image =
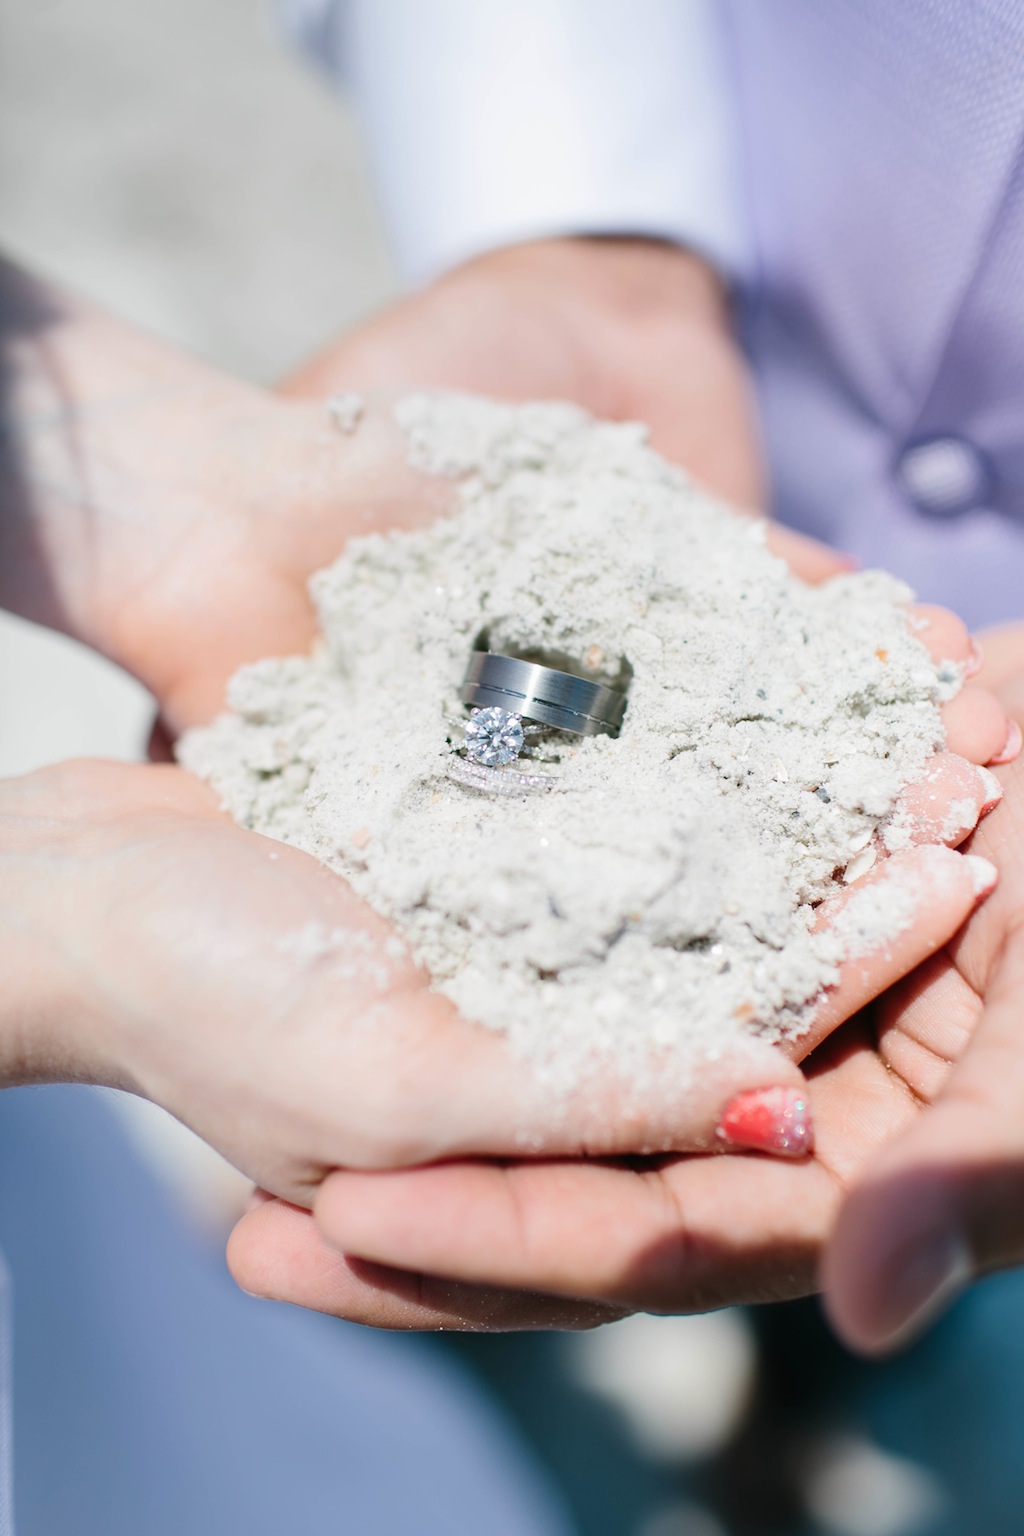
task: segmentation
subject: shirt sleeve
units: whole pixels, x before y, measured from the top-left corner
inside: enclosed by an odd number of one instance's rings
[[[277,0],[287,30],[349,90],[363,125],[384,216],[403,272],[415,283],[487,249],[532,238],[570,233],[647,235],[684,244],[704,254],[731,280],[741,279],[748,265],[749,242],[743,215],[728,65],[717,0]]]

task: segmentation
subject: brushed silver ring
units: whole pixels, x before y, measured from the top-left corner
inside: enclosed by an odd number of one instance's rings
[[[475,651],[471,656],[459,695],[464,704],[481,708],[498,707],[544,725],[583,736],[601,734],[618,735],[627,703],[626,694],[621,690],[546,666],[493,652]]]

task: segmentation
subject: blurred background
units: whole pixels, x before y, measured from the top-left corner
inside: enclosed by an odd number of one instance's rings
[[[362,161],[356,128],[343,102],[287,49],[257,0],[0,0],[0,235],[12,256],[225,368],[269,385],[329,336],[394,295],[396,283]],[[583,1536],[798,1536],[909,1536],[914,1531],[983,1536],[1021,1530],[1014,1417],[1006,1422],[1007,1446],[997,1454],[973,1405],[986,1398],[985,1351],[997,1351],[1007,1372],[1020,1364],[1001,1332],[998,1294],[989,1288],[955,1333],[940,1333],[905,1362],[873,1369],[851,1361],[830,1341],[812,1304],[759,1315],[735,1312],[694,1319],[635,1319],[584,1337],[521,1336],[444,1341],[493,1384],[566,1489]],[[132,680],[61,638],[0,614],[0,772],[13,775],[70,755],[141,756],[151,720],[150,700]],[[245,1193],[239,1178],[190,1134],[151,1106],[119,1100],[141,1149],[176,1191],[201,1233],[217,1245]],[[988,1513],[965,1527],[936,1464],[955,1477],[984,1479]],[[986,1450],[976,1448],[960,1420],[972,1420]],[[942,1450],[926,1459],[915,1454],[918,1441]]]
[[[124,317],[249,379],[270,384],[330,335],[393,295],[395,282],[351,120],[342,102],[276,35],[269,7],[254,0],[39,0],[0,0],[0,237],[7,254],[50,279],[81,291]],[[75,755],[136,758],[143,754],[152,719],[151,701],[137,683],[73,642],[0,612],[0,774],[11,775]],[[191,1196],[218,1222],[240,1185],[203,1144],[155,1108],[125,1098],[123,1106],[149,1155],[173,1176],[190,1176]]]

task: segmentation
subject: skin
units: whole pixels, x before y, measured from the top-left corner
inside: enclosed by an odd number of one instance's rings
[[[931,961],[898,987],[886,1002],[879,1027],[903,1070],[919,1071],[922,1041],[942,1032],[947,1055],[959,1059],[956,1072],[929,1071],[932,1111],[915,1119],[872,1163],[841,1213],[822,1270],[827,1310],[838,1332],[856,1349],[882,1354],[914,1338],[973,1276],[1024,1263],[1024,1053],[1021,1049],[1020,1020],[1024,987],[1024,863],[1019,856],[1024,825],[1024,775],[1019,762],[997,770],[1005,791],[1001,807],[972,837],[970,847],[996,863],[1002,876],[996,893]],[[1024,722],[1024,631],[1017,626],[986,637],[987,673],[1008,711]]]
[[[402,1173],[331,1175],[318,1194],[315,1219],[275,1202],[260,1202],[238,1227],[229,1250],[234,1272],[246,1287],[386,1327],[586,1326],[633,1308],[674,1311],[799,1294],[817,1287],[819,1263],[847,1192],[934,1120],[921,1110],[959,1081],[954,1067],[983,1008],[976,991],[974,1012],[907,1011],[912,982],[845,1026],[807,1062],[817,1129],[815,1157],[793,1166],[749,1155],[669,1160],[655,1168],[544,1163],[499,1166],[476,1163]],[[688,254],[643,241],[551,241],[495,253],[458,270],[333,346],[284,385],[293,397],[373,384],[395,387],[432,384],[478,389],[509,398],[568,396],[601,414],[648,420],[655,444],[739,504],[763,505],[763,481],[748,384],[729,324],[728,305],[712,274]],[[849,1311],[865,1265],[847,1267],[851,1249],[873,1250],[856,1231],[825,1271],[834,1320],[851,1343],[869,1348],[871,1340]],[[994,755],[1006,721],[977,683],[963,691],[949,718],[951,744],[962,750],[976,728]],[[986,933],[996,952],[1018,909],[1001,894],[980,908],[943,955],[970,951]],[[1024,706],[1024,647],[1011,639],[991,655],[988,672],[1010,710]],[[1009,803],[987,820],[973,842],[1012,876],[1004,828],[1015,812]],[[781,550],[809,580],[833,570],[828,555],[784,538]],[[935,614],[935,654],[948,654],[947,616]],[[977,1084],[977,1129],[992,1105]],[[575,1325],[566,1321],[566,1304],[580,1306]],[[871,1242],[881,1242],[884,1224],[876,1219]],[[1016,769],[1000,775],[1015,785]]]
[[[718,1109],[736,1090],[802,1081],[793,1061],[763,1045],[707,1074],[684,1104],[673,1093],[627,1116],[611,1080],[565,1114],[491,1038],[466,1024],[389,943],[381,923],[312,860],[230,826],[202,787],[174,768],[73,763],[5,784],[0,791],[0,878],[7,886],[0,931],[6,986],[0,1025],[0,1082],[75,1080],[115,1084],[151,1098],[185,1120],[276,1196],[232,1244],[236,1272],[249,1289],[266,1289],[269,1271],[296,1300],[310,1273],[324,1274],[324,1247],[306,1210],[314,1204],[330,1235],[339,1168],[380,1170],[447,1159],[416,1179],[508,1174],[551,1200],[558,1220],[575,1201],[573,1181],[630,1174],[623,1189],[648,1188],[638,1174],[601,1163],[545,1163],[544,1158],[709,1146]],[[46,293],[6,270],[2,287],[6,408],[16,449],[3,462],[0,597],[13,610],[67,631],[126,667],[155,691],[171,730],[206,717],[220,704],[225,678],[244,659],[305,647],[313,633],[304,580],[356,531],[423,523],[449,506],[453,488],[407,470],[386,413],[371,411],[354,439],[333,430],[322,405],[274,397],[231,381],[78,303]],[[578,1270],[572,1221],[560,1255],[494,1249],[501,1273],[469,1276],[478,1322],[587,1321],[646,1302],[649,1284],[639,1272],[610,1286]],[[821,1034],[949,937],[977,898],[967,865],[950,852],[922,850],[932,890],[920,883],[921,918],[905,948],[854,967],[821,1014]],[[774,1210],[780,1229],[768,1243],[745,1231],[741,1189],[721,1284],[735,1295],[788,1293],[801,1286],[788,1203]],[[950,740],[980,761],[1005,734],[1005,718],[985,692],[976,688],[949,707]],[[310,923],[360,937],[347,970],[295,945]],[[940,655],[968,656],[968,637],[950,615],[933,614],[927,634]],[[376,1296],[413,1284],[423,1323],[423,1282],[346,1264]],[[697,1274],[651,1294],[684,1306],[709,1294],[708,1279]],[[290,1250],[273,1222],[295,1223],[316,1241],[280,1280]],[[526,1134],[534,1156],[529,1163],[457,1163],[471,1156],[514,1157]],[[719,403],[742,400],[735,371],[721,370]],[[809,571],[831,568],[829,558],[790,543]],[[672,1164],[727,1169],[735,1159]],[[734,474],[743,461],[726,453],[717,462]],[[451,1212],[439,1190],[439,1232]],[[509,1207],[496,1189],[493,1220]],[[676,1222],[668,1246],[689,1240]],[[695,334],[710,324],[703,299]]]

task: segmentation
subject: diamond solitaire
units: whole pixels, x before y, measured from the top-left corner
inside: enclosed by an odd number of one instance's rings
[[[465,726],[465,746],[467,759],[491,767],[507,765],[517,760],[524,747],[525,739],[521,715],[495,707],[474,710]]]

